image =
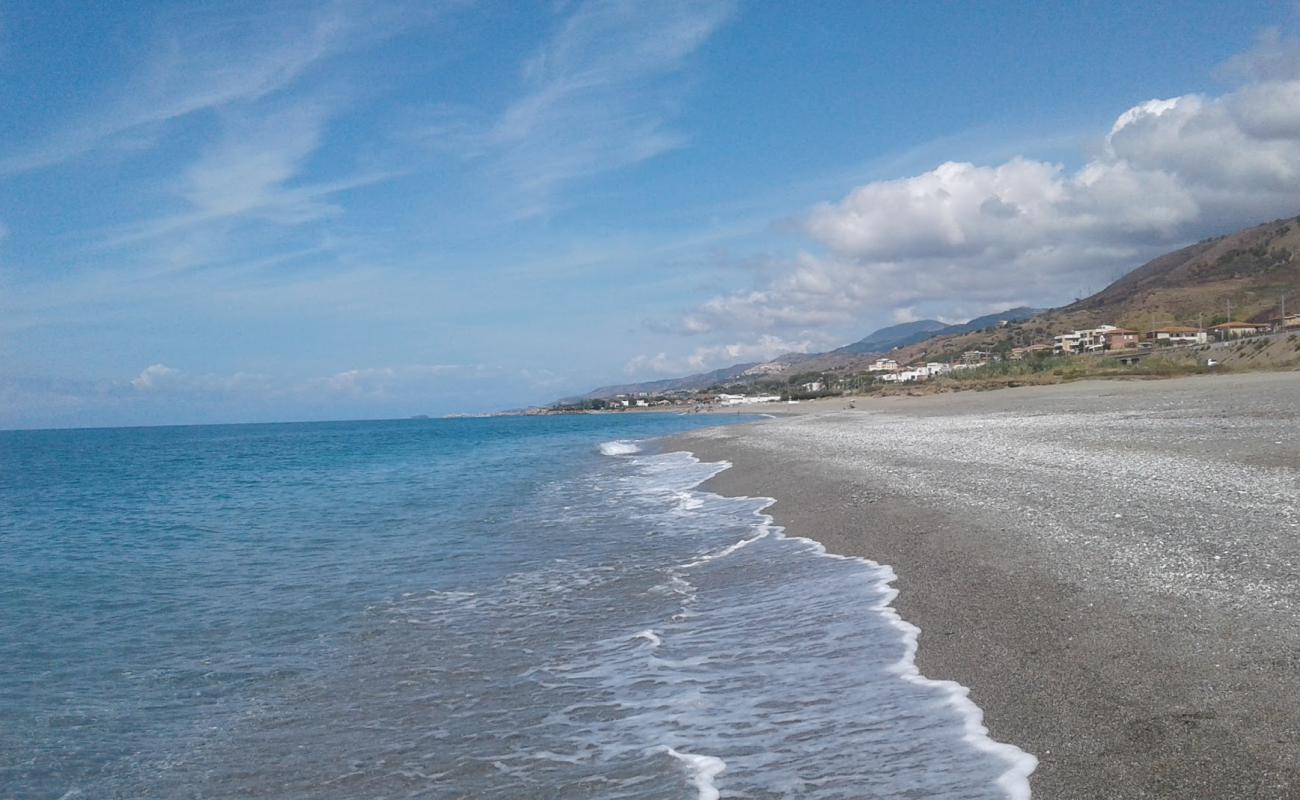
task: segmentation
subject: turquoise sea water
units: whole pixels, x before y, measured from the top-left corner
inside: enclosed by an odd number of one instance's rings
[[[888,571],[863,561],[825,557],[812,542],[784,538],[762,513],[766,500],[718,498],[695,487],[719,469],[682,453],[656,453],[648,439],[727,419],[667,415],[596,416],[0,432],[0,797],[174,798],[1003,797],[1023,792],[1024,755],[981,738],[972,711],[954,687],[931,684],[909,672],[909,634],[886,609]]]

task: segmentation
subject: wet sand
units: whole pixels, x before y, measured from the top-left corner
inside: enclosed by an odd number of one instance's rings
[[[734,464],[704,487],[728,495],[764,495],[778,499],[771,511],[790,533],[818,539],[834,552],[867,557],[891,565],[899,575],[897,609],[922,630],[917,664],[928,677],[952,679],[969,686],[994,739],[1015,744],[1040,758],[1032,789],[1042,798],[1300,798],[1300,372],[1136,382],[1094,382],[915,398],[858,399],[854,411],[827,401],[766,423],[704,430],[670,440],[670,446]]]

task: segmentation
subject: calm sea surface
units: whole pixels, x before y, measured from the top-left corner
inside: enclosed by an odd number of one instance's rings
[[[724,498],[695,489],[721,467],[636,442],[727,419],[665,415],[592,416],[18,432],[0,432],[0,798],[986,798],[1023,796],[1028,756],[988,741],[958,687],[927,682],[910,669],[911,632],[887,610],[889,570],[860,560],[828,557],[811,541],[785,538],[762,513],[766,500]]]

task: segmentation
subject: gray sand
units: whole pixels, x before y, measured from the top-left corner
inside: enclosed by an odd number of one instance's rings
[[[1041,759],[1031,784],[1040,798],[1299,798],[1300,783],[1300,372],[1142,382],[1097,382],[918,398],[858,400],[856,410],[823,410],[759,424],[704,430],[673,441],[704,459],[734,464],[705,487],[723,494],[775,496],[772,512],[790,533],[818,539],[834,552],[865,556],[893,566],[898,574],[898,611],[922,630],[918,663],[924,674],[969,685],[994,738],[1018,745]]]

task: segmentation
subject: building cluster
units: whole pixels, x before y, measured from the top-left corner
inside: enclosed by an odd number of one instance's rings
[[[1053,353],[1058,355],[1124,349],[1138,346],[1138,332],[1108,324],[1089,329],[1077,330],[1055,336],[1052,348]]]
[[[868,372],[878,381],[886,383],[901,383],[922,381],[957,370],[972,368],[986,364],[993,357],[988,351],[973,350],[963,353],[960,361],[956,363],[928,362],[924,364],[901,367],[895,359],[887,358],[879,358],[868,366]]]
[[[1174,325],[1153,328],[1144,333],[1108,324],[1056,335],[1051,348],[1054,354],[1063,355],[1131,349],[1137,347],[1189,345],[1205,344],[1212,338],[1221,341],[1300,328],[1300,315],[1293,314],[1258,323],[1231,321],[1204,328]]]
[[[880,357],[867,366],[867,372],[877,381],[883,383],[902,383],[923,382],[935,377],[986,365],[1003,357],[1012,361],[1052,354],[1059,355],[1093,354],[1114,351],[1133,351],[1119,356],[1125,363],[1144,357],[1139,348],[1206,344],[1212,339],[1223,341],[1277,332],[1300,331],[1300,314],[1288,314],[1260,323],[1230,321],[1204,328],[1173,325],[1157,327],[1142,332],[1109,324],[1069,332],[1054,336],[1052,344],[1038,343],[1012,348],[1002,356],[991,351],[975,349],[966,351],[949,363],[936,362],[902,365],[894,358]],[[612,399],[591,401],[583,408],[617,410],[659,407],[694,407],[696,411],[711,406],[732,407],[783,401],[783,396],[776,394],[745,395],[739,394],[669,390],[653,395],[645,392],[617,395]],[[813,379],[796,384],[803,393],[815,396],[829,389],[825,379]],[[774,369],[755,369],[746,374],[766,374]]]
[[[779,395],[746,395],[722,393],[717,395],[715,399],[716,404],[722,406],[733,406],[757,404],[763,403],[778,402],[783,398]]]

